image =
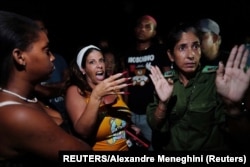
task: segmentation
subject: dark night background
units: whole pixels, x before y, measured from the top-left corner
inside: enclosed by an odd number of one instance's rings
[[[194,21],[206,17],[212,18],[219,23],[221,29],[222,43],[222,47],[226,49],[230,48],[235,44],[243,43],[246,36],[250,34],[250,6],[248,0],[139,0],[79,0],[58,0],[54,1],[30,0],[0,0],[0,9],[16,12],[28,16],[41,15],[49,31],[49,36],[51,43],[52,49],[63,54],[68,59],[75,56],[80,46],[91,43],[99,38],[108,37],[117,48],[122,48],[127,45],[132,36],[132,29],[135,19],[142,14],[151,14],[158,20],[158,32],[163,38],[171,27],[178,22],[187,20]]]

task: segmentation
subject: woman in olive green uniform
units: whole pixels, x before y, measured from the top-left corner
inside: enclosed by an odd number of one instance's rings
[[[167,137],[159,147],[164,150],[183,150],[187,151],[192,150],[228,150],[227,142],[225,142],[225,132],[223,129],[226,118],[225,112],[231,115],[237,115],[241,109],[239,105],[248,87],[250,78],[250,70],[245,71],[245,66],[247,58],[247,52],[243,44],[239,47],[235,46],[232,50],[229,58],[225,67],[221,62],[217,69],[210,69],[203,67],[200,63],[201,54],[200,43],[196,29],[191,25],[180,24],[173,29],[169,34],[167,42],[168,56],[174,65],[171,77],[165,78],[162,74],[157,66],[152,66],[150,76],[155,86],[156,92],[153,103],[148,104],[147,113],[148,122],[153,130]],[[157,141],[158,145],[161,142]]]

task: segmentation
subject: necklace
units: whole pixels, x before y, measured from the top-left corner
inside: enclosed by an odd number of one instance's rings
[[[34,103],[38,102],[37,98],[36,97],[33,99],[29,99],[22,96],[18,94],[8,90],[4,89],[0,87],[0,91],[10,94],[19,98],[25,101],[30,103]]]

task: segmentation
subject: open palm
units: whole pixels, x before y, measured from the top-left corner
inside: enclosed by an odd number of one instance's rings
[[[173,91],[173,84],[172,80],[166,80],[163,75],[158,66],[151,66],[151,70],[150,68],[151,74],[149,75],[151,79],[152,80],[155,87],[155,89],[161,101],[166,102],[170,97]]]
[[[219,65],[219,69],[218,67],[216,78],[216,82],[217,92],[225,98],[232,101],[233,102],[237,102],[241,101],[244,96],[244,94],[248,88],[249,87],[250,77],[250,69],[246,69],[246,65],[248,54],[249,54],[247,49],[246,49],[244,45],[239,46],[241,47],[236,46],[231,50],[230,55],[227,62],[225,67],[221,62]]]

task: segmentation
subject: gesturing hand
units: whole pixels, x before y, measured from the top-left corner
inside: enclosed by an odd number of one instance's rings
[[[246,49],[244,45],[239,46],[241,47],[235,46],[234,46],[230,53],[230,55],[226,64],[226,68],[221,62],[219,65],[219,69],[218,67],[216,78],[216,82],[217,92],[225,98],[232,101],[233,102],[237,102],[241,101],[244,96],[245,93],[249,86],[250,78],[250,69],[246,69],[248,55],[249,53],[247,49]]]
[[[125,92],[120,90],[132,84],[126,83],[132,78],[127,78],[123,76],[126,73],[118,73],[116,74],[111,76],[107,78],[98,84],[94,89],[92,93],[93,95],[93,93],[98,97],[100,98],[107,95],[116,94],[125,94]]]
[[[150,77],[153,82],[154,85],[157,93],[161,101],[165,102],[168,101],[173,91],[173,81],[170,79],[166,80],[162,74],[162,73],[158,67],[159,66],[151,66],[150,72],[151,71]]]

